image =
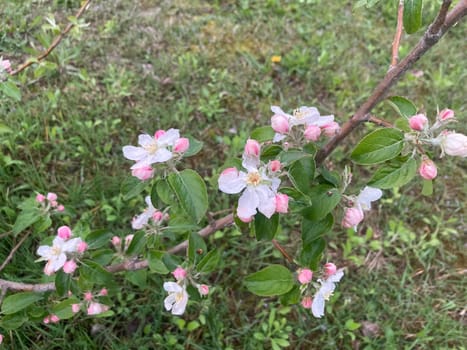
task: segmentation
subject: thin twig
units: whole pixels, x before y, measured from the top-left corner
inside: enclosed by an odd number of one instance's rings
[[[400,42],[403,26],[403,18],[404,0],[400,0],[398,6],[397,23],[395,36],[392,45],[392,57],[391,62],[390,69],[397,65]]]
[[[368,120],[368,122],[371,122],[377,125],[391,128],[394,126],[391,123],[381,119],[377,118],[373,116],[370,116]]]
[[[288,262],[292,264],[294,263],[293,259],[290,256],[285,250],[278,242],[277,240],[273,239],[272,242],[276,249],[280,250],[279,251]]]
[[[436,18],[429,28],[429,33],[433,35],[437,35],[444,24],[445,23],[449,8],[452,2],[451,0],[443,0],[440,10]],[[461,0],[460,3],[464,2],[464,6],[466,5],[466,1],[465,0]]]
[[[15,75],[19,73],[27,68],[37,61],[40,61],[44,59],[54,50],[69,31],[74,27],[74,23],[69,23],[66,27],[64,31],[59,34],[53,41],[51,45],[41,54],[34,60],[29,59],[24,63],[10,73],[10,75]],[[87,8],[91,0],[86,0],[80,8],[75,17],[77,19],[82,15]]]
[[[15,253],[24,242],[29,235],[30,235],[31,231],[28,231],[21,239],[12,249],[7,257],[0,267],[0,271],[2,271],[5,267],[11,260],[13,257]]]

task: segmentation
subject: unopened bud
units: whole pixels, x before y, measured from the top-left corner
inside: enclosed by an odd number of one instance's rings
[[[138,179],[143,181],[152,178],[154,175],[154,169],[150,166],[144,166],[133,169],[132,170],[132,176],[137,177]]]
[[[281,164],[279,160],[272,160],[274,161],[270,161],[268,165],[271,172],[275,172],[280,171],[281,167]]]
[[[281,213],[287,213],[288,211],[288,207],[289,197],[285,194],[278,193],[275,197],[276,211],[276,212]]]
[[[62,226],[58,228],[57,233],[58,237],[59,237],[64,240],[68,240],[72,235],[72,233],[71,229],[67,226]]]
[[[67,260],[63,266],[63,271],[68,274],[71,274],[76,270],[77,266],[77,265],[74,260],[69,260],[68,262]]]
[[[257,140],[250,139],[248,140],[247,141],[244,150],[244,152],[246,156],[250,156],[259,157],[260,151],[260,145]]]
[[[421,177],[427,180],[431,180],[437,177],[437,168],[434,162],[428,158],[425,157],[422,161],[422,162],[419,169],[419,173]]]
[[[328,277],[335,274],[337,269],[336,265],[332,263],[326,263],[324,266],[325,275]]]
[[[173,276],[178,280],[182,280],[186,278],[187,274],[186,270],[181,267],[177,267],[172,273]]]
[[[349,228],[354,227],[360,223],[363,220],[364,216],[363,211],[358,208],[354,207],[350,208],[345,209],[344,217],[342,221],[342,226],[345,228]]]
[[[178,138],[180,139],[176,140],[173,148],[173,151],[179,153],[183,153],[187,151],[189,147],[190,143],[188,138]]]
[[[409,125],[412,130],[420,131],[424,130],[428,122],[428,121],[427,117],[423,114],[418,114],[409,118]]]
[[[313,273],[310,269],[305,268],[303,269],[299,269],[298,272],[298,277],[297,275],[298,281],[302,284],[306,284],[310,283],[312,279]]]
[[[288,120],[285,116],[276,114],[271,119],[271,125],[274,131],[278,132],[276,133],[284,134],[288,133],[290,128]]]
[[[308,125],[304,132],[304,136],[306,140],[316,142],[319,138],[321,134],[321,128],[315,125]]]
[[[301,303],[302,307],[304,307],[306,309],[310,309],[312,305],[312,298],[310,296],[306,296],[302,299]]]

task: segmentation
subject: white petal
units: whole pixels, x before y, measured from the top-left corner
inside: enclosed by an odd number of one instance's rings
[[[288,136],[283,134],[277,133],[276,132],[272,141],[275,142],[273,143],[281,141],[287,137]]]
[[[65,242],[66,241],[58,236],[56,236],[53,241],[53,247],[58,247],[56,248],[62,249],[63,246]]]
[[[157,139],[157,142],[160,147],[171,146],[180,138],[180,134],[178,129],[172,129],[174,128],[167,130],[168,131]]]
[[[325,301],[324,296],[320,293],[319,292],[313,297],[312,308],[311,306],[313,316],[317,318],[321,318],[324,314]]]
[[[278,178],[272,178],[271,181],[271,189],[276,193],[281,182],[282,181]]]
[[[61,267],[62,268],[66,261],[66,255],[63,253],[61,253],[57,258],[53,259],[50,260],[51,266],[54,272],[58,271]]]
[[[321,116],[317,121],[312,124],[318,126],[320,127],[330,123],[334,121],[334,116],[332,115],[328,115],[330,116]]]
[[[151,157],[151,163],[164,162],[172,158],[172,152],[171,152],[164,148],[159,148],[155,154]]]
[[[253,189],[247,187],[247,188],[243,193],[239,199],[237,210],[237,215],[242,218],[248,218],[256,214],[256,209],[259,204],[259,199],[257,195]]]
[[[220,191],[229,194],[235,194],[240,192],[246,187],[245,178],[246,174],[243,172],[236,172],[232,171],[225,174],[223,173],[219,176],[218,183]]]
[[[287,117],[287,114],[283,112],[283,110],[278,106],[271,106],[271,111],[276,114],[282,115],[286,115]]]
[[[163,286],[164,290],[170,293],[174,293],[179,292],[182,290],[182,287],[176,283],[174,282],[164,282]]]
[[[242,166],[250,172],[255,172],[259,171],[257,169],[260,164],[260,160],[259,157],[253,156],[246,156],[244,153],[243,157]]]
[[[138,144],[142,146],[148,146],[155,143],[156,142],[155,138],[147,134],[140,134],[138,138]]]
[[[171,293],[171,294],[167,296],[164,300],[164,305],[166,310],[169,311],[171,310],[173,305],[175,304],[176,300],[176,295],[175,293]]]
[[[339,282],[344,275],[344,270],[342,269],[340,269],[336,271],[336,273],[328,277],[326,281],[332,282],[336,283]]]
[[[274,214],[276,208],[275,201],[275,195],[273,191],[269,187],[265,185],[260,185],[254,188],[259,200],[258,209],[262,214],[269,218]]]
[[[40,246],[37,250],[37,254],[42,257],[48,260],[49,259],[51,258],[52,254],[52,247],[43,245],[45,246]]]
[[[375,201],[381,198],[382,194],[382,192],[380,189],[367,186],[360,192],[360,193],[357,199],[357,201],[361,206],[363,210],[370,210],[371,208],[371,202]]]
[[[144,211],[143,213],[138,216],[135,217],[132,221],[132,228],[136,230],[142,229],[147,224],[149,220],[152,215],[148,215],[148,211]]]
[[[138,161],[146,157],[148,153],[145,149],[141,147],[129,146],[124,146],[123,149],[123,153],[125,158],[132,160]]]
[[[71,239],[65,242],[64,243],[62,247],[62,252],[76,252],[77,250],[78,245],[82,242],[81,238],[73,238],[75,239]]]
[[[148,209],[154,209],[154,207],[152,203],[151,198],[150,196],[146,196],[145,199],[145,201],[148,207]]]
[[[182,315],[184,312],[186,308],[188,301],[188,295],[184,289],[183,292],[182,299],[177,302],[173,305],[172,312],[173,315]]]

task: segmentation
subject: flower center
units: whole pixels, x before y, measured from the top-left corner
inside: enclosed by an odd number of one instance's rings
[[[158,146],[156,142],[152,142],[151,144],[143,146],[144,149],[150,154],[155,154],[157,152],[158,148]]]
[[[247,177],[247,181],[246,181],[248,185],[256,186],[260,184],[261,180],[261,177],[259,173],[257,172],[251,172],[253,173],[249,173]]]
[[[297,119],[303,119],[305,117],[305,113],[300,109],[295,109],[293,112],[293,116]]]
[[[182,291],[181,292],[177,292],[175,296],[176,300],[177,303],[181,301],[182,300],[184,295]]]
[[[324,293],[324,297],[326,301],[329,301],[330,297],[334,294],[333,293],[332,291],[327,291],[329,292]]]

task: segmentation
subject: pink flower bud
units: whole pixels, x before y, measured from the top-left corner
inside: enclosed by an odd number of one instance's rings
[[[249,223],[253,220],[253,216],[247,217],[242,217],[238,216],[238,217],[241,221],[245,223]]]
[[[77,266],[77,265],[74,260],[69,260],[68,262],[67,260],[63,266],[63,271],[68,274],[71,274],[76,270]]]
[[[72,232],[71,229],[67,226],[60,226],[57,231],[58,237],[62,238],[63,240],[67,240],[72,236]]]
[[[78,243],[77,248],[77,252],[79,253],[83,253],[87,250],[88,246],[88,244],[86,242],[82,241]]]
[[[282,165],[281,165],[280,161],[276,160],[272,160],[274,161],[270,161],[268,165],[271,172],[275,172],[280,171]]]
[[[0,334],[0,344],[2,344],[3,340],[3,336],[4,335]]]
[[[345,209],[344,217],[342,221],[342,226],[345,228],[349,228],[354,227],[360,223],[363,220],[364,216],[363,212],[361,209],[354,207],[350,208]]]
[[[452,156],[467,157],[467,136],[459,133],[444,133],[442,138],[441,145],[442,148],[445,153]]]
[[[65,209],[66,208],[62,205],[58,205],[56,209],[58,212],[63,212]]]
[[[431,180],[437,177],[437,168],[434,162],[428,158],[426,156],[422,161],[422,162],[419,169],[419,173],[421,177],[427,180]]]
[[[325,275],[328,277],[335,274],[337,269],[335,264],[331,263],[326,263],[324,266]]]
[[[9,73],[11,72],[11,62],[8,60],[1,60],[0,63],[0,68],[1,68]]]
[[[80,304],[72,304],[71,309],[72,307],[72,312],[75,313],[79,312],[80,310]]]
[[[173,148],[173,151],[179,153],[183,153],[187,151],[189,147],[190,143],[188,138],[178,138],[180,139],[176,140]]]
[[[58,197],[55,193],[49,192],[47,195],[47,200],[52,201],[56,201]]]
[[[84,295],[84,299],[87,301],[91,301],[92,299],[92,293],[90,292],[85,292]]]
[[[287,213],[288,211],[288,207],[289,197],[285,194],[278,193],[275,197],[276,212],[281,213]]]
[[[153,214],[152,218],[156,223],[162,220],[163,218],[163,213],[161,211],[157,211]]]
[[[156,139],[160,138],[162,136],[166,133],[164,130],[159,130],[157,131],[156,131],[154,136],[155,138]]]
[[[108,294],[108,290],[106,288],[102,288],[99,293],[100,296],[107,296]]]
[[[102,313],[108,310],[108,306],[96,302],[91,302],[89,305],[88,309],[87,307],[87,314],[90,315],[97,315]]]
[[[50,322],[54,323],[58,323],[60,320],[58,316],[53,314],[54,315],[50,315]]]
[[[49,261],[46,264],[44,268],[44,273],[49,276],[53,274],[55,272],[52,266],[52,264],[49,259]]]
[[[441,121],[446,121],[455,118],[454,111],[450,109],[443,109],[438,115],[438,120]]]
[[[42,203],[45,201],[46,197],[42,194],[37,194],[35,199],[36,199],[37,202]]]
[[[121,245],[121,241],[120,237],[116,236],[113,236],[111,240],[112,245],[116,248],[119,249]]]
[[[319,138],[321,134],[321,128],[315,125],[308,125],[304,132],[304,136],[306,140],[316,142]]]
[[[244,151],[245,155],[250,156],[259,157],[260,151],[260,145],[256,140],[250,139],[248,140],[247,140]]]
[[[209,286],[205,285],[206,284],[202,284],[198,286],[198,290],[201,296],[205,296],[209,294]]]
[[[49,324],[50,322],[50,316],[46,316],[43,320],[44,325],[45,324]]]
[[[172,274],[177,280],[181,280],[185,279],[187,274],[186,270],[181,267],[177,267],[172,273]]]
[[[284,134],[288,133],[290,129],[288,120],[285,116],[275,114],[271,119],[271,125],[274,131],[278,132],[276,133]]]
[[[418,114],[409,118],[409,125],[411,129],[418,131],[422,131],[425,127],[427,125],[428,121],[427,117],[423,114]]]
[[[51,207],[55,207],[54,208],[58,206],[58,202],[54,200],[50,201],[50,203]]]
[[[125,247],[128,247],[131,243],[134,236],[133,234],[129,234],[131,235],[127,235],[125,238]]]
[[[304,268],[305,269],[300,269],[296,272],[298,272],[298,281],[302,284],[306,284],[310,283],[312,279],[313,273],[310,269]]]
[[[304,307],[306,309],[310,309],[312,305],[312,298],[310,296],[306,296],[302,299],[301,303],[302,307]]]
[[[143,181],[152,178],[154,175],[154,169],[150,166],[144,166],[133,169],[132,170],[132,176],[137,177],[138,179]]]
[[[322,126],[322,131],[327,137],[331,137],[335,135],[339,132],[340,128],[339,124],[336,122],[333,121],[329,123]]]

